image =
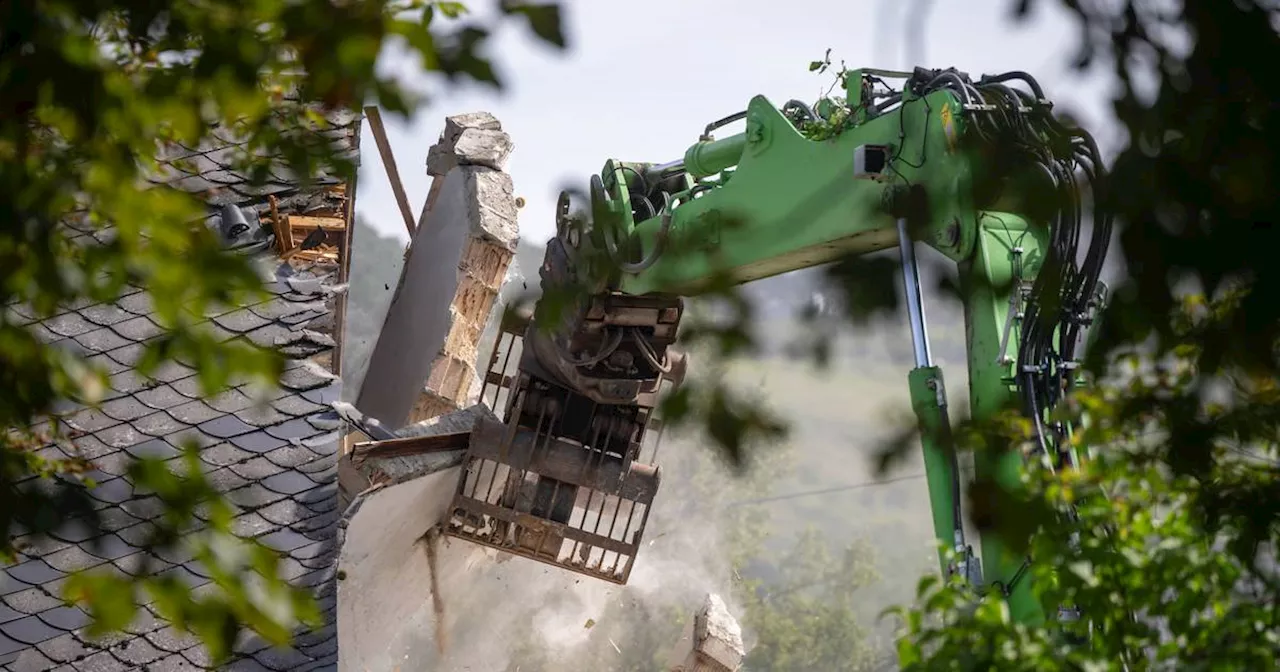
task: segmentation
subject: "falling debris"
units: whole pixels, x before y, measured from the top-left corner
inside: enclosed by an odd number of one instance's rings
[[[722,598],[715,594],[708,594],[703,606],[694,619],[686,628],[669,665],[670,672],[734,672],[740,668],[745,655],[745,649],[739,624],[729,611]]]

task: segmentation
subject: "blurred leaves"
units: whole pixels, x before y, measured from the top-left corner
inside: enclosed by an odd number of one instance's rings
[[[542,4],[524,3],[507,1],[502,4],[503,11],[509,14],[516,14],[525,16],[533,33],[542,40],[559,48],[563,48],[567,46],[562,24],[560,8],[558,4]]]
[[[180,629],[190,631],[200,637],[214,659],[224,660],[242,626],[250,628],[277,645],[289,642],[297,626],[318,626],[320,615],[308,591],[288,585],[278,571],[279,553],[253,540],[238,538],[231,529],[235,512],[203,474],[196,444],[187,446],[179,464],[143,457],[129,465],[129,477],[136,491],[156,496],[165,505],[163,516],[153,520],[149,539],[144,545],[150,552],[132,574],[94,569],[70,576],[64,587],[64,598],[85,604],[94,620],[89,629],[90,636],[100,636],[130,626],[141,604],[151,604],[161,616]],[[196,592],[176,573],[158,570],[165,565],[156,554],[192,557],[213,580]]]
[[[1074,393],[1068,405],[1073,421],[1083,428],[1072,440],[1091,449],[1079,470],[1056,471],[1032,466],[1023,473],[1027,490],[1022,501],[1001,501],[1011,495],[992,484],[974,483],[970,497],[1001,512],[1020,511],[996,531],[1032,540],[1029,579],[1046,604],[1078,608],[1081,621],[1037,626],[1010,622],[997,594],[988,594],[975,611],[964,597],[968,587],[928,582],[916,606],[897,611],[905,630],[900,651],[904,670],[946,669],[1116,669],[1123,660],[1133,669],[1194,669],[1223,666],[1233,669],[1274,669],[1280,629],[1275,609],[1277,576],[1273,553],[1280,530],[1275,489],[1280,476],[1272,401],[1244,384],[1224,393],[1220,401],[1206,402],[1201,392],[1204,373],[1197,369],[1199,342],[1184,340],[1173,349],[1182,355],[1154,362],[1122,354],[1115,359],[1146,365],[1129,376]],[[1217,303],[1190,296],[1174,323],[1194,322],[1192,315],[1230,314],[1233,297]],[[1227,408],[1250,409],[1251,420],[1219,424],[1211,420]],[[1194,472],[1173,458],[1188,454],[1205,454]],[[1194,330],[1181,329],[1183,339],[1195,339]],[[1253,435],[1243,446],[1239,437]],[[1199,429],[1185,432],[1190,422]]]
[[[99,526],[81,478],[93,468],[73,447],[78,434],[40,421],[73,402],[95,405],[107,394],[107,372],[52,340],[35,322],[145,288],[153,305],[150,315],[166,332],[148,343],[137,368],[145,375],[174,360],[196,369],[204,393],[218,392],[229,384],[275,382],[282,367],[279,356],[243,342],[224,342],[199,324],[211,306],[238,305],[263,297],[259,273],[246,258],[226,253],[204,222],[209,211],[201,197],[226,198],[217,189],[200,194],[154,187],[147,179],[178,179],[186,158],[161,167],[156,154],[187,154],[207,140],[218,144],[251,187],[284,175],[305,189],[318,177],[352,177],[358,159],[336,144],[330,118],[355,117],[366,103],[407,115],[426,101],[376,65],[379,57],[393,48],[405,51],[446,82],[473,81],[501,85],[498,70],[486,51],[494,23],[522,15],[536,38],[558,47],[565,43],[557,4],[504,5],[489,24],[470,19],[462,3],[415,0],[138,1],[101,3],[27,2],[0,5],[0,223],[0,423],[10,430],[0,437],[0,552],[11,560],[21,544],[61,525]],[[276,553],[230,535],[231,511],[188,453],[183,461],[135,463],[128,474],[137,489],[151,492],[166,506],[150,542],[154,550],[182,546],[210,571],[215,589],[196,592],[167,574],[81,575],[67,582],[68,597],[84,603],[95,618],[94,631],[119,630],[146,599],[178,626],[199,634],[217,656],[245,626],[275,642],[287,642],[297,625],[314,621],[315,607],[306,595],[287,586],[276,571]]]

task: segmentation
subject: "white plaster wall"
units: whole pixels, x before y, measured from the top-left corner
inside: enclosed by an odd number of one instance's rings
[[[423,638],[433,648],[435,625],[432,597],[433,586],[423,536],[439,521],[443,520],[459,475],[458,466],[369,493],[348,523],[346,539],[339,558],[338,608],[339,670],[358,671],[426,670],[410,649],[422,648]],[[453,586],[469,559],[485,554],[479,546],[440,540],[438,569],[443,576],[452,577]],[[442,597],[448,600],[450,581],[445,580]]]

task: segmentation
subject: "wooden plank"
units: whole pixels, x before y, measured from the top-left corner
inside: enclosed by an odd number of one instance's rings
[[[366,106],[364,110],[386,171],[398,205],[402,213],[406,228],[411,237],[415,233],[416,225],[395,161],[380,115],[379,109],[375,106]]]
[[[273,231],[276,238],[278,252],[282,255],[293,249],[293,239],[291,230],[285,224],[279,215],[276,197],[272,194],[269,198],[270,214]]]
[[[346,228],[346,222],[340,217],[328,217],[293,215],[288,215],[286,218],[289,227],[295,231],[301,230],[307,232],[313,231],[318,228],[327,231],[344,231]]]
[[[423,437],[413,437],[380,441],[358,442],[352,448],[352,460],[358,463],[372,458],[381,458],[417,455],[467,449],[471,432],[456,433]]]

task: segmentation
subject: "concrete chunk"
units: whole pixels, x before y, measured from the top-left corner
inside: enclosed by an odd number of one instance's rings
[[[439,178],[444,176],[457,165],[457,158],[450,147],[442,144],[436,144],[429,148],[426,163],[428,175],[434,178]]]
[[[734,672],[740,669],[745,653],[740,626],[720,597],[715,594],[709,594],[693,622],[687,626],[669,668],[670,672]]]
[[[463,132],[468,129],[495,131],[502,131],[502,126],[499,120],[490,113],[485,111],[479,111],[446,117],[445,128],[441,137],[441,143],[447,147],[451,148]]]
[[[518,218],[511,177],[505,173],[474,167],[458,167],[465,177],[469,200],[468,220],[472,223],[471,232],[514,253],[519,239]]]
[[[453,151],[459,165],[475,165],[484,166],[497,170],[504,170],[507,161],[513,149],[513,144],[510,137],[503,131],[469,128],[463,130],[454,144]]]

